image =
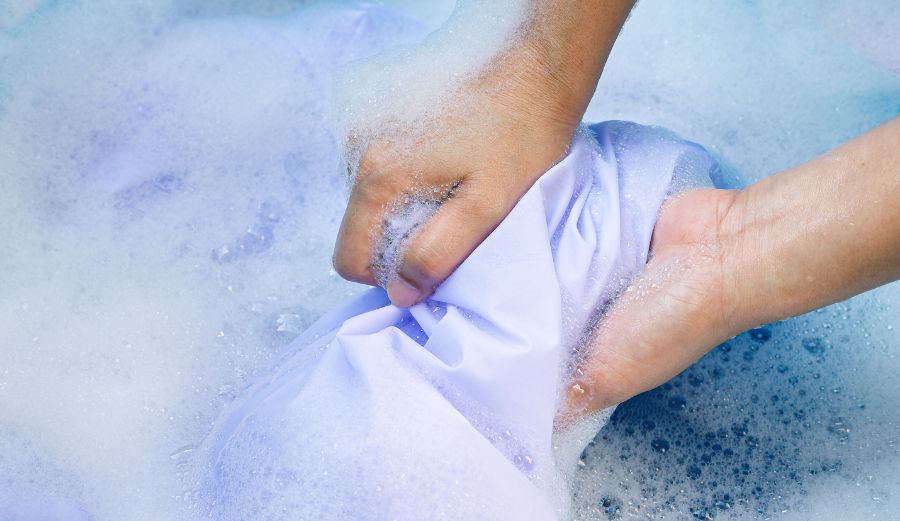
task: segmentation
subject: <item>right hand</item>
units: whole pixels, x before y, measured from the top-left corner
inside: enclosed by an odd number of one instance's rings
[[[568,392],[569,406],[562,419],[606,408],[661,384],[682,371],[717,344],[751,327],[795,316],[846,298],[900,278],[900,141],[900,118],[896,118],[815,160],[764,179],[739,192],[722,190],[697,190],[675,197],[664,205],[652,237],[651,260],[625,293],[616,300],[592,334],[583,366]]]
[[[617,35],[635,0],[538,0],[530,4],[529,17],[516,35],[515,45],[496,56],[480,74],[459,87],[451,103],[436,119],[438,124],[413,136],[403,127],[403,142],[379,135],[353,135],[352,142],[365,144],[332,259],[337,272],[351,281],[385,285],[392,303],[405,308],[427,298],[502,220],[541,174],[562,158],[594,92],[601,71]],[[387,280],[376,280],[373,262],[387,210],[421,192],[440,194],[444,200],[435,215],[406,240],[404,256]],[[390,121],[367,121],[368,128],[390,128]]]
[[[569,89],[552,78],[534,76],[529,72],[543,69],[532,53],[519,53],[513,59],[517,62],[491,67],[491,71],[466,84],[439,118],[439,125],[400,143],[384,138],[354,135],[354,140],[366,143],[338,237],[333,260],[336,271],[346,279],[369,284],[385,284],[391,301],[397,306],[408,307],[426,298],[496,227],[543,172],[563,157],[581,116],[582,107],[566,105],[559,93]],[[424,192],[441,194],[442,204],[434,216],[408,239],[396,273],[385,280],[376,280],[373,261],[387,211],[411,195]]]
[[[624,401],[637,394],[662,384],[696,361],[711,348],[747,327],[742,318],[735,316],[734,289],[730,279],[736,275],[731,257],[734,249],[734,237],[727,229],[727,222],[739,192],[729,190],[701,189],[685,193],[668,200],[663,206],[653,234],[650,261],[612,305],[592,332],[584,360],[568,392],[568,410],[562,412],[562,418],[597,411]]]

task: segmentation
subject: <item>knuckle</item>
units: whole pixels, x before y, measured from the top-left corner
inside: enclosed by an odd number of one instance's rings
[[[338,246],[332,258],[332,265],[334,270],[344,279],[357,282],[368,282],[367,263],[359,263],[359,259],[356,259],[346,253],[346,250]]]
[[[358,172],[360,176],[368,177],[390,169],[393,160],[392,159],[394,155],[388,146],[380,144],[371,144],[366,149],[360,159]]]
[[[351,198],[346,213],[352,213],[356,216],[354,229],[350,230],[355,233],[370,235],[374,230],[360,228],[365,223],[372,226],[383,217],[390,203],[397,196],[395,187],[377,176],[371,178],[363,179],[354,185],[351,192]]]
[[[377,180],[370,176],[358,179],[354,185],[352,191],[358,197],[360,203],[368,203],[377,199],[382,189]],[[349,207],[347,212],[352,211]],[[358,211],[358,209],[352,209]]]
[[[405,261],[407,271],[415,275],[417,279],[424,279],[429,282],[433,283],[441,281],[448,275],[446,264],[448,258],[445,252],[439,251],[430,240],[428,243],[421,244],[408,248]]]
[[[493,201],[487,198],[479,198],[470,202],[469,214],[473,219],[482,222],[487,221],[492,223],[500,220],[504,217],[505,213],[503,208],[497,201]]]
[[[349,280],[354,272],[353,266],[348,262],[347,257],[338,251],[332,256],[332,265],[335,271],[342,277]]]

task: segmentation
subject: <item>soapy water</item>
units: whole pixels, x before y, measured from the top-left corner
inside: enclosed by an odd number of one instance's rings
[[[883,319],[895,316],[896,310],[882,309],[872,300],[838,306],[791,322],[758,328],[721,345],[676,379],[619,407],[610,422],[584,454],[578,494],[591,497],[577,501],[585,518],[616,519],[638,518],[677,519],[690,515],[699,519],[767,518],[812,519],[818,514],[829,518],[839,511],[841,519],[893,519],[899,480],[897,473],[897,414],[892,404],[897,388],[896,382],[871,382],[872,367],[860,358],[879,356],[895,360],[894,346],[883,340],[862,340],[866,354],[851,353],[853,333],[873,314]],[[597,497],[597,483],[604,483],[602,496]]]
[[[331,122],[334,70],[342,63],[420,40],[448,17],[453,3],[318,4],[284,1],[55,3],[30,0],[0,5],[0,215],[4,216],[0,269],[0,510],[4,519],[193,519],[183,481],[193,452],[220,414],[284,346],[325,311],[361,288],[342,281],[329,269],[331,249],[344,202],[345,179]],[[900,505],[900,414],[893,405],[900,394],[898,287],[893,285],[827,309],[737,337],[668,384],[623,404],[586,452],[576,476],[575,504],[578,519],[894,518]],[[890,29],[897,26],[898,10],[885,0],[857,9],[849,2],[823,2],[788,8],[773,2],[710,2],[692,9],[644,0],[626,25],[585,119],[623,118],[666,126],[721,155],[735,183],[747,183],[812,157],[900,112],[900,87]],[[29,498],[41,498],[41,514],[28,510]]]

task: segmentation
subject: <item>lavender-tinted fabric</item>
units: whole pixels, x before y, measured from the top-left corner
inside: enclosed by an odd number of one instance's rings
[[[566,507],[560,499],[560,459],[554,453],[553,424],[569,358],[593,315],[646,263],[651,235],[661,203],[670,193],[708,182],[717,164],[700,146],[681,140],[664,130],[623,122],[607,122],[579,130],[567,157],[540,178],[504,221],[438,289],[430,299],[407,310],[392,306],[381,289],[370,290],[323,317],[290,346],[288,354],[264,380],[247,391],[227,414],[209,444],[210,474],[200,490],[214,519],[555,519]]]

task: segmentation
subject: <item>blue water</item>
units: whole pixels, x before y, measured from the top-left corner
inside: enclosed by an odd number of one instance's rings
[[[344,181],[331,124],[332,76],[336,65],[421,38],[445,19],[454,2],[310,3],[284,0],[81,2],[8,1],[0,7],[0,310],[0,512],[13,519],[36,519],[16,505],[33,496],[56,509],[52,519],[133,520],[194,519],[185,483],[194,450],[225,406],[246,388],[276,352],[321,314],[360,289],[330,271],[330,252],[344,204]],[[815,313],[752,331],[720,346],[674,381],[623,404],[583,457],[574,500],[581,519],[896,519],[900,504],[900,287],[895,284]],[[622,33],[585,119],[624,119],[665,126],[707,147],[720,158],[732,185],[746,184],[815,156],[900,113],[900,57],[893,41],[900,15],[892,2],[811,1],[789,6],[772,1],[673,3],[642,0]]]
[[[754,330],[722,345],[672,382],[624,403],[586,454],[583,488],[578,495],[584,511],[600,518],[795,519],[895,519],[900,491],[900,418],[895,405],[900,393],[898,364],[899,290],[896,284],[802,317]],[[774,2],[704,3],[695,10],[677,9],[642,1],[618,43],[588,114],[595,118],[624,117],[666,125],[702,143],[722,157],[738,187],[811,158],[868,129],[900,114],[899,52],[882,33],[897,25],[898,9],[886,2],[860,9],[840,2],[807,2],[789,8]]]

